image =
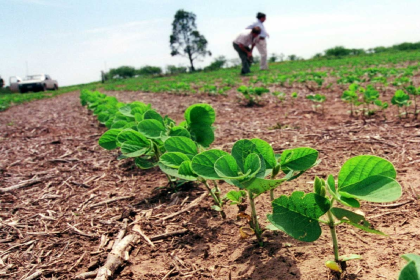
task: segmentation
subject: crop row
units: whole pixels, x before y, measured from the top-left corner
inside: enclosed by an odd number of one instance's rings
[[[396,181],[396,170],[390,162],[382,158],[369,155],[362,155],[351,158],[344,163],[337,175],[329,175],[325,178],[314,177],[313,192],[295,191],[291,194],[274,198],[274,189],[299,177],[309,169],[319,164],[318,151],[308,147],[302,147],[285,150],[280,154],[275,153],[270,144],[260,139],[243,139],[235,142],[230,152],[209,148],[214,140],[214,124],[216,116],[214,109],[208,104],[195,104],[185,110],[185,120],[178,124],[167,116],[163,116],[150,106],[141,102],[121,103],[116,98],[97,92],[82,90],[80,96],[82,105],[86,105],[108,129],[99,139],[99,145],[108,150],[119,149],[121,153],[119,159],[133,158],[138,167],[148,169],[157,166],[166,174],[169,186],[185,182],[196,182],[204,185],[215,202],[212,208],[225,219],[224,208],[226,204],[249,204],[251,211],[249,218],[249,228],[240,228],[243,234],[254,234],[261,247],[264,241],[262,236],[263,230],[279,230],[298,240],[308,242],[316,241],[321,235],[321,224],[326,224],[330,230],[335,260],[326,262],[327,267],[339,274],[345,270],[347,261],[362,258],[358,255],[340,255],[336,227],[342,224],[347,224],[370,233],[385,235],[381,231],[374,229],[364,216],[355,211],[362,201],[381,203],[395,201],[402,195],[401,185]],[[271,225],[263,229],[260,225],[256,205],[256,198],[265,193],[270,193],[269,197],[273,210],[266,216]],[[413,279],[409,274],[413,268],[416,274],[420,263],[418,255],[403,255],[409,262],[400,275],[401,280]],[[225,182],[234,188],[223,196],[216,182]]]
[[[418,73],[420,54],[413,52],[402,52],[388,55],[377,54],[369,56],[329,60],[315,60],[284,62],[270,64],[270,72],[263,72],[255,71],[249,81],[249,86],[261,86],[298,87],[302,85],[314,91],[323,88],[329,88],[343,85],[344,87],[355,82],[362,83],[366,82],[379,84],[384,86],[404,83]],[[165,77],[146,77],[114,81],[105,85],[104,90],[128,90],[148,92],[163,92],[177,94],[205,93],[210,95],[225,94],[229,89],[242,83],[236,67],[212,72],[201,72]]]

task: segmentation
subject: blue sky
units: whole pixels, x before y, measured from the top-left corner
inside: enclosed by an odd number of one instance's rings
[[[151,65],[164,67],[169,64],[178,65],[188,65],[188,61],[182,57],[170,57],[169,38],[173,16],[179,8],[193,12],[197,15],[198,30],[209,40],[208,49],[213,53],[213,57],[197,63],[197,67],[209,64],[215,56],[223,55],[230,59],[237,57],[231,43],[235,36],[255,20],[256,12],[261,11],[267,14],[266,27],[271,37],[268,42],[268,53],[294,54],[307,58],[330,47],[338,45],[355,48],[366,48],[378,46],[388,46],[402,42],[420,42],[420,21],[417,16],[420,11],[420,0],[370,0],[354,0],[350,1],[324,0],[265,1],[179,0],[84,0],[0,0],[0,75],[7,80],[13,75],[26,76],[26,64],[29,74],[46,73],[58,80],[60,85],[69,85],[99,80],[101,70],[126,65],[138,68],[145,65]]]

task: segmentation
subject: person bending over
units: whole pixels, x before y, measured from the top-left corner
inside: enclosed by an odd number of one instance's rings
[[[250,66],[252,62],[252,50],[254,46],[254,41],[256,37],[258,37],[262,30],[258,27],[253,27],[255,28],[252,28],[251,32],[247,31],[240,33],[237,37],[233,42],[233,46],[234,48],[238,53],[242,63],[242,66],[241,75],[244,75],[250,73]]]

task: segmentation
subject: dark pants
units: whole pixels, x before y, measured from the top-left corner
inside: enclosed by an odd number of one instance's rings
[[[247,53],[242,50],[239,46],[238,44],[233,43],[233,46],[234,48],[238,53],[240,57],[242,63],[242,67],[241,74],[245,74],[250,73],[251,60],[248,58]],[[244,47],[249,51],[250,51],[250,48],[248,47]]]

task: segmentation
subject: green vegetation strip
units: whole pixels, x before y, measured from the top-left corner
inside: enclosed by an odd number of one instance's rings
[[[13,93],[6,89],[2,89],[0,92],[0,111],[3,111],[12,106],[33,101],[34,100],[38,100],[43,99],[50,98],[66,93],[79,90],[82,88],[95,89],[98,83],[93,83],[91,84],[87,84],[74,86],[64,87],[56,91],[51,92],[23,93],[25,94],[17,93]]]

